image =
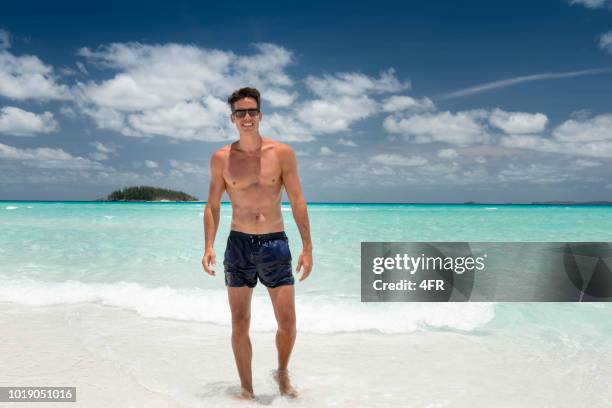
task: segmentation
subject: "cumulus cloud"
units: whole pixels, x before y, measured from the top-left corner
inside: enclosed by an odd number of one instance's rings
[[[50,169],[60,169],[83,170],[89,169],[100,170],[104,168],[100,163],[81,157],[73,156],[61,149],[53,148],[26,148],[22,149],[0,143],[0,158],[5,160],[18,162],[20,164],[25,166]]]
[[[34,100],[68,99],[71,97],[67,85],[59,84],[52,66],[44,64],[38,57],[31,55],[27,55],[17,56],[8,51],[10,47],[10,38],[6,30],[0,33],[0,95],[12,99],[19,100],[36,99]]]
[[[185,174],[200,175],[209,175],[209,169],[207,165],[203,166],[186,161],[179,161],[174,159],[170,159],[169,161],[171,168],[172,166],[171,174],[177,176],[181,177]]]
[[[456,158],[459,156],[456,150],[452,149],[442,149],[438,151],[437,155],[439,158],[451,160]]]
[[[248,55],[237,55],[232,52],[178,44],[149,45],[137,43],[114,43],[94,49],[83,48],[78,52],[91,66],[116,71],[112,78],[100,81],[79,82],[76,87],[77,101],[83,112],[93,118],[99,128],[115,130],[126,136],[139,137],[157,135],[180,139],[214,141],[227,140],[233,137],[226,98],[234,90],[246,84],[265,89],[261,98],[274,107],[287,107],[293,104],[297,95],[291,88],[293,82],[284,70],[293,60],[291,52],[282,47],[272,44],[255,44],[255,53]]]
[[[415,156],[407,157],[397,154],[378,154],[371,157],[369,161],[374,164],[380,164],[389,166],[410,167],[416,166],[420,166],[424,165],[428,163],[427,159],[420,156]]]
[[[343,138],[340,138],[337,142],[338,145],[348,147],[356,147],[358,146],[355,142],[351,140],[347,140]]]
[[[562,170],[555,166],[544,164],[534,163],[527,165],[519,165],[511,163],[500,171],[497,176],[500,181],[507,182],[513,182],[548,183],[559,183],[577,179],[576,175]]]
[[[521,134],[538,133],[544,130],[548,120],[547,116],[541,113],[507,112],[500,109],[494,109],[489,118],[490,124],[500,129],[509,134]]]
[[[605,51],[611,54],[612,54],[612,30],[601,35],[598,42],[600,48]]]
[[[109,154],[113,154],[116,153],[116,147],[112,145],[106,145],[98,141],[93,141],[88,144],[92,146],[98,151],[87,154],[88,156],[94,160],[101,161],[109,159]]]
[[[472,110],[454,113],[447,111],[443,112],[427,113],[404,116],[391,115],[386,118],[383,122],[384,129],[391,133],[403,135],[416,143],[443,142],[455,145],[465,145],[488,142],[490,138],[482,121],[489,116],[486,110]]]
[[[580,5],[593,9],[599,8],[608,7],[612,8],[612,0],[570,0],[570,4],[575,5]]]
[[[402,95],[394,95],[384,100],[382,107],[383,112],[395,112],[407,110],[431,110],[435,109],[435,105],[430,99],[425,97],[418,100],[408,96]]]
[[[145,160],[145,162],[144,163],[147,168],[156,169],[154,168],[159,168],[159,166],[157,162],[150,160]]]
[[[408,82],[403,83],[396,77],[393,68],[381,73],[378,78],[355,72],[328,74],[319,77],[313,76],[307,77],[305,82],[308,89],[318,97],[314,99],[307,100],[296,105],[293,110],[293,116],[314,134],[327,134],[351,130],[351,126],[355,123],[370,117],[380,112],[381,108],[380,104],[373,96],[386,93],[402,92],[411,86]]]
[[[501,145],[505,147],[533,150],[538,151],[552,153],[557,153],[576,156],[587,156],[591,157],[612,158],[612,141],[594,141],[586,143],[582,142],[564,142],[554,139],[546,138],[541,136],[527,135],[511,135],[501,139]]]
[[[116,146],[107,144],[103,144],[102,142],[96,141],[95,141],[88,143],[92,146],[98,151],[104,153],[115,153],[117,150]]]
[[[315,133],[335,133],[341,131],[347,131],[354,122],[368,118],[377,112],[378,106],[376,102],[365,95],[356,97],[343,96],[333,100],[319,99],[307,101],[301,104],[296,110],[296,114],[301,122]]]
[[[321,77],[310,76],[306,78],[306,85],[312,92],[321,97],[327,99],[339,96],[359,96],[367,93],[371,94],[400,92],[410,88],[410,82],[402,83],[395,77],[395,69],[391,68],[386,71],[381,73],[379,78],[374,78],[361,73],[354,72],[346,73],[340,73],[333,75],[326,74]]]
[[[586,142],[597,141],[612,140],[612,114],[604,114],[586,119],[571,119],[566,121],[553,130],[553,135],[556,140],[563,142]]]
[[[41,114],[37,114],[14,107],[7,106],[0,109],[0,133],[3,133],[16,136],[32,136],[39,133],[49,133],[57,130],[58,125],[51,112],[45,112]]]
[[[324,156],[330,156],[334,154],[334,153],[330,148],[326,146],[323,146],[320,148],[319,155]]]
[[[260,124],[260,131],[265,135],[272,137],[277,140],[285,142],[290,142],[311,141],[315,140],[312,134],[312,130],[305,124],[297,119],[295,115],[282,115],[276,112],[263,116],[262,122]]]

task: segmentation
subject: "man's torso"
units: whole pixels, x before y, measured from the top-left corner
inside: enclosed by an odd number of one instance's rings
[[[283,223],[280,205],[282,193],[282,170],[278,153],[279,143],[267,138],[262,138],[261,152],[250,154],[242,151],[237,148],[235,143],[223,147],[224,157],[223,175],[228,195],[232,204],[232,216],[231,229],[251,234],[259,234],[283,231]]]

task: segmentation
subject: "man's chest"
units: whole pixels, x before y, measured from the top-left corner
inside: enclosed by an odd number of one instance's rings
[[[256,157],[250,157],[242,155],[230,155],[227,165],[225,167],[223,175],[228,188],[234,190],[248,189],[254,187],[272,187],[281,185],[282,171],[280,164],[274,155],[266,154]]]

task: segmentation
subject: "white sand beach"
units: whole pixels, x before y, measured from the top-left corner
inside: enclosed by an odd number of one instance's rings
[[[508,407],[601,407],[610,405],[612,397],[609,381],[612,376],[612,350],[591,350],[578,344],[552,342],[535,345],[525,336],[501,338],[494,333],[463,334],[445,331],[426,331],[409,334],[350,333],[322,334],[299,333],[291,367],[300,398],[294,402],[279,397],[270,375],[276,361],[273,332],[253,332],[255,402],[234,401],[231,397],[238,385],[229,339],[229,327],[203,323],[145,318],[131,311],[91,303],[37,307],[0,302],[0,323],[3,330],[0,352],[4,357],[0,386],[77,386],[77,407],[207,407],[230,406],[243,407],[264,405],[299,407],[342,406],[464,407],[483,406]],[[44,406],[66,406],[66,403],[48,403]],[[18,406],[39,406],[34,403],[23,403]]]

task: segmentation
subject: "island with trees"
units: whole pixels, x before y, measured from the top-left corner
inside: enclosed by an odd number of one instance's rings
[[[165,202],[170,201],[174,202],[181,201],[199,201],[199,199],[181,191],[176,191],[162,188],[147,186],[133,186],[117,190],[108,195],[106,199],[101,199],[97,201],[130,201]]]

